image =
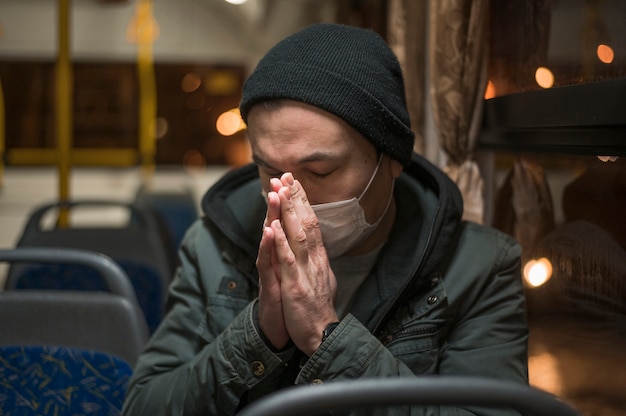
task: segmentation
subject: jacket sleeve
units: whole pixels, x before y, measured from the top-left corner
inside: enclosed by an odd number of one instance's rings
[[[170,288],[167,316],[152,337],[135,367],[123,410],[124,415],[225,415],[234,414],[242,399],[250,389],[264,383],[281,371],[292,352],[276,353],[267,347],[255,327],[253,319],[254,302],[241,299],[241,308],[233,308],[232,303],[214,295],[214,284],[205,274],[211,274],[211,278],[221,278],[221,273],[226,272],[218,259],[210,259],[206,253],[220,253],[210,247],[210,236],[198,225],[189,232],[180,251],[181,266]],[[202,247],[202,254],[196,251]],[[203,277],[198,277],[201,269]]]
[[[446,274],[445,300],[427,316],[407,319],[420,322],[422,329],[436,321],[445,326],[429,339],[415,337],[400,348],[389,347],[374,336],[354,316],[348,315],[330,336],[310,358],[298,376],[297,384],[326,382],[334,380],[373,377],[418,376],[424,374],[489,377],[527,384],[527,330],[524,295],[519,272],[519,248],[511,239],[492,230],[478,228],[478,233],[472,232],[471,244],[460,243],[459,249]],[[497,415],[510,414],[504,409],[448,408],[431,407],[407,409],[385,409],[384,415],[474,415]],[[433,361],[433,366],[420,373],[407,363],[419,361],[420,354],[430,354],[426,361]],[[411,357],[398,358],[399,349],[410,350]],[[417,302],[412,310],[417,310],[421,307]]]

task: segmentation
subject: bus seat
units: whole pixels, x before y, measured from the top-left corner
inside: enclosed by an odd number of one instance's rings
[[[142,186],[137,190],[133,204],[141,209],[149,210],[154,213],[160,222],[169,241],[171,246],[174,258],[173,263],[177,265],[177,250],[187,230],[199,217],[198,210],[193,193],[190,189],[174,190],[157,190]]]
[[[172,276],[172,267],[167,246],[162,237],[160,229],[153,214],[127,203],[116,201],[84,201],[60,202],[45,204],[35,209],[28,219],[17,245],[19,247],[61,247],[85,249],[105,254],[110,257],[123,268],[134,287],[139,304],[144,313],[151,333],[158,326],[163,315],[167,288]],[[94,290],[101,290],[101,283],[95,282],[93,276],[82,277],[84,270],[77,269],[75,265],[61,264],[57,263],[54,267],[47,265],[22,265],[10,268],[6,284],[7,288]],[[121,224],[107,225],[89,223],[62,228],[55,224],[51,227],[43,227],[46,216],[64,208],[68,209],[70,213],[89,212],[89,210],[120,209],[126,214]],[[49,278],[57,275],[56,279]]]
[[[0,352],[0,414],[17,414],[27,416],[68,415],[120,415],[132,371],[128,363],[113,355],[100,352],[53,346],[2,346]]]
[[[19,248],[8,250],[0,250],[0,261],[15,263],[25,261],[42,261],[51,263],[55,261],[78,264],[84,267],[92,267],[98,271],[107,285],[107,291],[35,290],[8,290],[0,292],[0,345],[55,345],[97,350],[111,353],[134,365],[149,337],[148,327],[129,281],[121,268],[109,258],[101,254],[72,249]]]

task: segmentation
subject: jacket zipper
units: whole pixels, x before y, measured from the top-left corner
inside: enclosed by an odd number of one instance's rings
[[[430,245],[432,241],[434,223],[431,225],[425,246],[425,248],[420,255],[420,259],[418,263],[416,269],[409,280],[400,292],[396,294],[395,298],[392,302],[388,302],[385,313],[384,311],[371,328],[372,328],[371,332],[375,334],[381,330],[380,325],[384,321],[386,317],[393,308],[398,300],[421,269],[423,265],[425,254],[424,256],[426,250]],[[437,204],[433,218],[437,218],[439,214],[440,208],[440,204]]]

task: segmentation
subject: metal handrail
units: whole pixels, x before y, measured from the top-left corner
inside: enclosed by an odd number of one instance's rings
[[[100,273],[112,293],[119,295],[127,299],[139,309],[139,304],[132,285],[126,273],[116,262],[106,255],[87,250],[70,248],[26,247],[21,247],[14,249],[0,249],[0,262],[8,262],[12,263],[21,262],[32,262],[51,263],[55,264],[62,263],[68,263],[90,267]]]
[[[357,380],[328,382],[321,385],[297,386],[278,391],[254,402],[240,412],[238,416],[310,416],[331,410],[351,410],[402,405],[430,406],[435,405],[473,406],[496,408],[510,408],[525,414],[536,416],[571,416],[580,415],[577,411],[551,394],[527,385],[482,377],[444,376],[423,376],[408,378],[361,379]]]

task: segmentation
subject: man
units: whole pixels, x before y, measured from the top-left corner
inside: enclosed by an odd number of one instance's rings
[[[148,415],[175,414],[231,415],[252,401],[278,389],[296,384],[313,384],[345,379],[439,374],[484,376],[527,383],[527,332],[523,292],[519,272],[519,247],[503,233],[461,221],[462,203],[457,187],[438,169],[412,152],[413,143],[399,63],[384,41],[372,31],[333,24],[314,25],[281,41],[265,55],[244,85],[240,109],[247,126],[255,164],[230,172],[210,189],[202,201],[205,217],[189,230],[180,251],[182,265],[170,290],[168,313],[138,362],[124,408],[126,414]],[[439,409],[414,409],[413,414],[438,414]],[[394,409],[400,414],[408,414],[408,409]]]

